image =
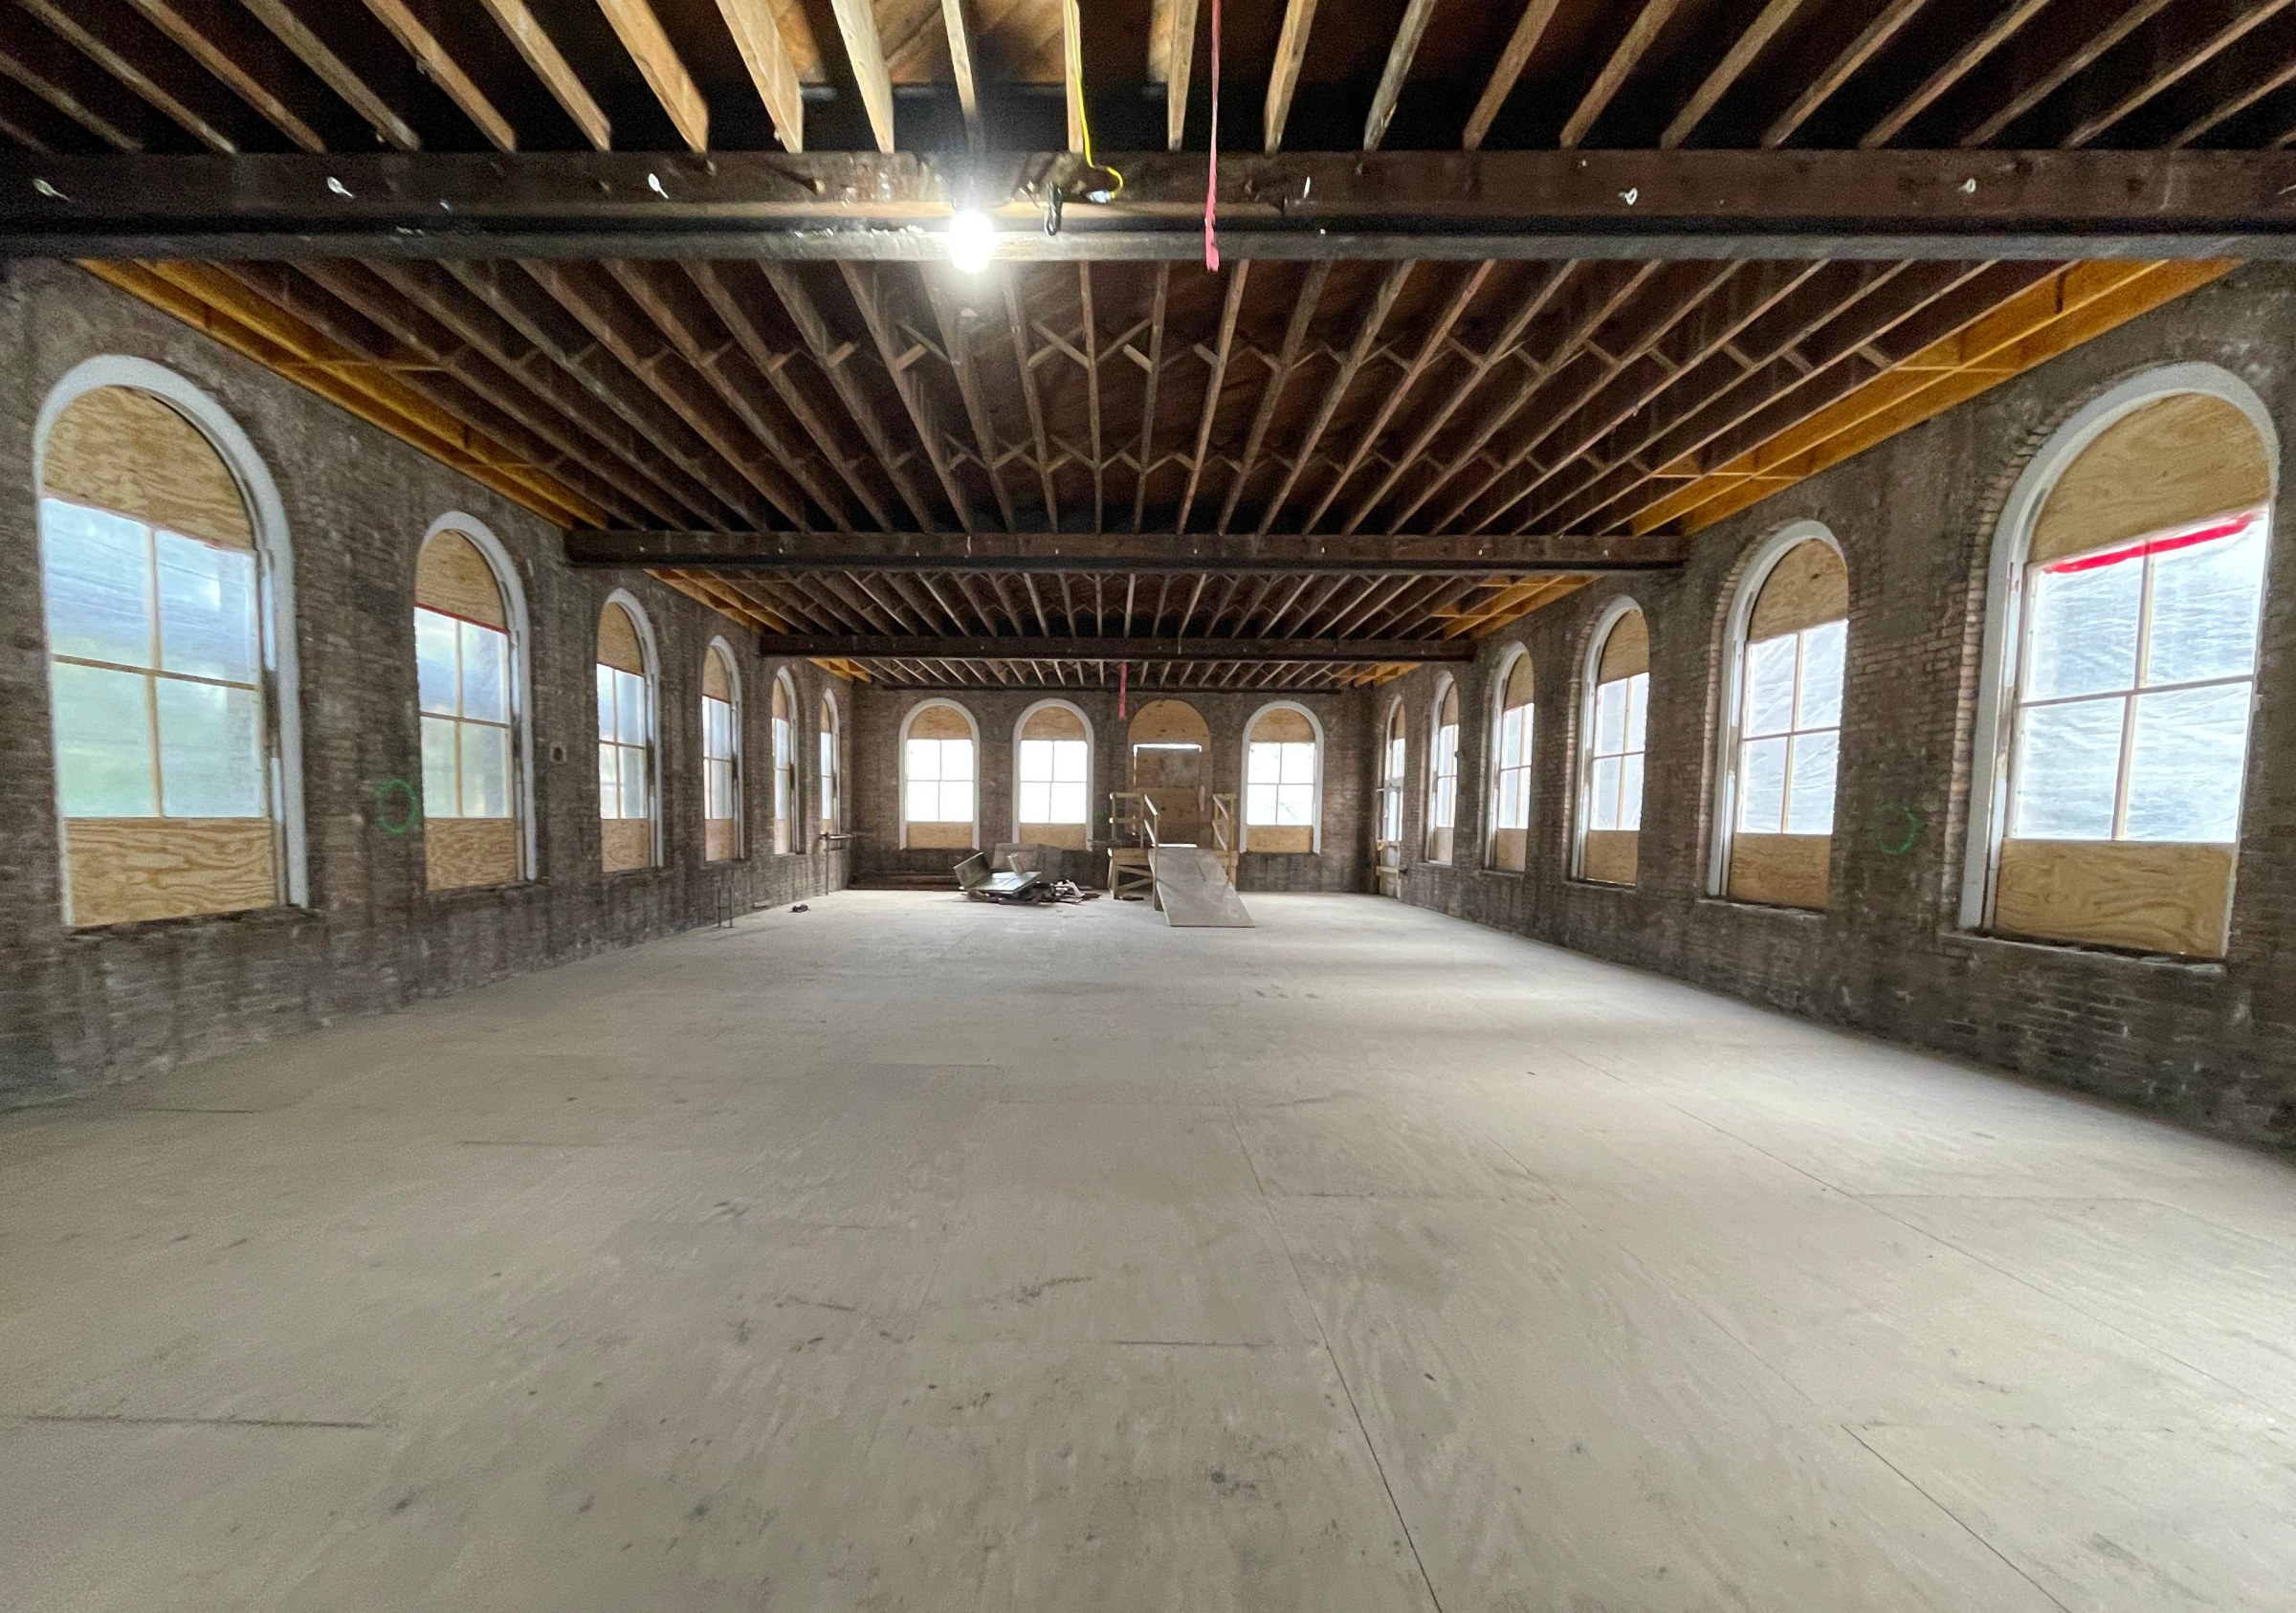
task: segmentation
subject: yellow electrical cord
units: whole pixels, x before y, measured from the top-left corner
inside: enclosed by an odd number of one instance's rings
[[[1121,194],[1124,188],[1124,175],[1113,166],[1104,167],[1095,161],[1086,103],[1081,54],[1081,19],[1078,0],[1063,0],[1066,68],[1070,82],[1075,85],[1076,111],[1084,161],[1088,170],[1098,169],[1111,175],[1115,183],[1109,199]]]

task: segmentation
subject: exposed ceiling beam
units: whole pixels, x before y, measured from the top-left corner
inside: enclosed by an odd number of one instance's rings
[[[964,0],[940,0],[951,64],[969,145],[974,152],[984,151],[986,144],[984,124],[980,105],[975,67],[972,32],[966,16]],[[762,8],[763,0],[745,0]]]
[[[0,156],[0,254],[81,257],[734,257],[915,260],[940,255],[934,230],[960,193],[1003,197],[1001,251],[1009,258],[1185,258],[1200,252],[1203,165],[1189,154],[1119,155],[1129,184],[1117,203],[1070,206],[1060,234],[1045,236],[1027,188],[1066,156],[718,152],[705,159],[599,152],[534,152],[507,167],[493,154],[10,155]],[[1391,152],[1240,157],[1222,164],[1224,241],[1238,258],[1738,257],[1995,258],[2287,256],[2296,254],[2296,157],[2285,152],[1626,151]]]
[[[1273,639],[1146,637],[811,635],[762,634],[758,650],[766,656],[808,657],[829,655],[867,659],[1084,661],[1157,660],[1160,661],[1363,664],[1472,661],[1478,651],[1473,641],[1463,637],[1424,640]]]
[[[889,533],[849,534],[766,532],[576,530],[564,535],[564,553],[571,565],[771,573],[850,571],[1193,575],[1209,571],[1260,575],[1360,571],[1469,576],[1666,570],[1680,567],[1687,553],[1683,541],[1657,534],[1627,538],[1585,535],[1276,535],[1222,539],[1167,535]]]
[[[573,68],[522,0],[480,0],[522,57],[595,149],[609,150],[612,144],[610,121]]]
[[[450,53],[403,0],[364,0],[368,9],[412,57],[423,74],[436,83],[497,150],[510,153],[519,147],[515,129]]]
[[[1310,33],[1317,7],[1317,0],[1287,0],[1284,20],[1271,65],[1264,110],[1264,149],[1271,154],[1280,150],[1291,105],[1307,52]]]
[[[829,0],[846,48],[850,69],[860,94],[879,152],[890,154],[894,150],[894,121],[891,78],[871,0]]]
[[[799,153],[804,151],[804,110],[799,77],[766,0],[718,0],[718,9],[785,152]]]
[[[611,26],[687,145],[695,153],[706,151],[709,142],[709,109],[705,99],[677,54],[649,0],[597,0]]]
[[[1481,146],[1504,103],[1513,90],[1531,55],[1555,15],[1559,0],[1526,0],[1521,15],[1468,118],[1463,136],[1463,148],[1472,152]]]

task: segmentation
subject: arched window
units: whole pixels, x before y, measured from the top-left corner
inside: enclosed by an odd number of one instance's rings
[[[797,798],[797,745],[794,717],[797,701],[786,672],[776,674],[772,687],[771,733],[773,760],[773,850],[778,854],[795,851]]]
[[[2227,938],[2276,474],[2274,443],[2262,404],[2233,376],[2194,365],[2138,379],[2099,399],[2060,431],[2014,489],[1997,540],[1980,765],[1985,768],[1963,918],[2007,934],[2192,956],[2221,956]]]
[[[65,379],[50,401],[40,440],[40,535],[67,923],[83,926],[262,908],[301,898],[286,829],[294,776],[280,675],[286,652],[272,608],[288,615],[283,531],[266,477],[256,510],[209,432],[231,424],[175,376],[125,360],[96,360]],[[252,479],[261,469],[233,427],[225,438]],[[89,383],[98,370],[148,378],[152,386]]]
[[[1407,736],[1403,701],[1399,697],[1390,702],[1380,746],[1375,865],[1379,893],[1390,896],[1400,895],[1407,764]]]
[[[1314,718],[1305,708],[1287,702],[1264,707],[1247,727],[1244,850],[1258,852],[1312,852],[1319,850],[1320,821],[1321,732]]]
[[[1495,681],[1490,763],[1490,789],[1488,866],[1501,871],[1521,872],[1527,869],[1532,781],[1533,702],[1533,668],[1528,652],[1517,647],[1504,664],[1502,675]]]
[[[654,734],[655,698],[651,628],[635,602],[618,590],[602,610],[599,623],[596,676],[598,696],[600,805],[603,868],[608,873],[653,866],[658,861]]]
[[[1029,707],[1016,729],[1016,831],[1020,841],[1073,851],[1087,851],[1090,810],[1091,737],[1089,725],[1079,709],[1064,701],[1045,701]]]
[[[705,652],[701,698],[704,801],[705,861],[730,860],[742,855],[741,767],[741,719],[738,668],[727,645],[714,638]]]
[[[1599,623],[1586,673],[1582,731],[1585,736],[1580,771],[1577,876],[1594,882],[1631,885],[1637,880],[1649,678],[1647,628],[1641,610],[1627,601],[1616,601]]]
[[[1459,705],[1456,682],[1446,675],[1433,704],[1428,770],[1427,812],[1424,855],[1427,861],[1446,863],[1451,861],[1456,816],[1459,731]]]
[[[902,758],[902,845],[908,849],[973,849],[977,844],[977,734],[972,718],[963,709],[949,701],[929,701],[913,710],[904,725]]]
[[[1379,840],[1382,846],[1400,846],[1402,836],[1407,754],[1407,738],[1403,703],[1399,697],[1390,704],[1381,744],[1379,813]]]
[[[491,541],[442,523],[425,541],[417,558],[413,623],[422,763],[425,873],[430,891],[513,883],[528,873],[523,828],[522,670],[507,558],[490,550]]]
[[[1827,905],[1847,627],[1847,575],[1841,554],[1822,527],[1800,521],[1775,535],[1756,550],[1732,608],[1714,856],[1709,873],[1709,893],[1766,904],[1817,909]]]
[[[820,833],[826,835],[840,832],[842,776],[838,715],[833,696],[826,691],[822,699],[818,739],[819,752]]]

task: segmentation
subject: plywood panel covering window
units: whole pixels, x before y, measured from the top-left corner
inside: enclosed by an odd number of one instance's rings
[[[1735,899],[1800,908],[1823,908],[1827,903],[1847,627],[1847,574],[1838,551],[1814,536],[1787,548],[1758,580],[1737,652],[1737,707],[1733,716],[1727,894]]]
[[[1578,876],[1599,883],[1634,884],[1639,874],[1639,842],[1649,681],[1647,627],[1640,610],[1629,608],[1609,626],[1593,658],[1585,720],[1586,744],[1580,781],[1581,804]]]
[[[91,925],[274,906],[280,898],[274,743],[266,676],[264,598],[254,525],[234,476],[207,437],[163,400],[117,386],[85,393],[60,413],[46,442],[40,521],[55,752],[69,922]]]
[[[903,732],[903,845],[915,849],[970,849],[978,838],[976,823],[977,748],[973,724],[960,709],[947,702],[931,702],[913,713]]]
[[[796,737],[794,721],[795,697],[785,674],[774,678],[771,698],[771,737],[773,766],[773,851],[778,854],[791,852],[795,848],[795,817],[797,794]]]
[[[703,670],[702,714],[705,860],[727,861],[740,855],[740,739],[735,669],[723,645],[713,643],[705,655]]]
[[[516,651],[500,585],[487,559],[468,537],[444,529],[426,541],[418,557],[413,611],[423,780],[424,848],[427,887],[439,890],[504,884],[520,878],[521,838],[518,820]]]
[[[1459,705],[1456,682],[1446,677],[1434,703],[1431,726],[1424,857],[1430,861],[1446,863],[1451,860],[1456,819],[1459,734]]]
[[[1497,687],[1490,749],[1491,786],[1489,866],[1508,873],[1526,870],[1531,805],[1534,705],[1533,670],[1529,655],[1517,652],[1509,662]]]
[[[2134,409],[2096,437],[2065,470],[2039,512],[2024,560],[2021,630],[2015,674],[2005,823],[1994,873],[1993,925],[2005,933],[2191,956],[2221,956],[2225,945],[2254,694],[2258,632],[2270,541],[2270,470],[2263,446],[2243,411],[2214,396],[2177,395]]]
[[[1024,719],[1017,741],[1018,834],[1021,841],[1076,851],[1087,850],[1090,809],[1090,742],[1084,718],[1071,707],[1055,704],[1035,710]]]
[[[1246,756],[1245,849],[1256,852],[1311,852],[1315,851],[1319,810],[1320,749],[1314,725],[1304,713],[1285,706],[1261,712],[1247,732]]]
[[[842,779],[838,717],[833,698],[826,693],[822,700],[818,737],[819,754],[818,777],[819,781],[820,830],[824,835],[840,832]]]
[[[653,746],[654,732],[651,669],[638,626],[627,606],[610,601],[601,612],[598,634],[597,684],[602,864],[608,873],[651,866],[655,862]]]

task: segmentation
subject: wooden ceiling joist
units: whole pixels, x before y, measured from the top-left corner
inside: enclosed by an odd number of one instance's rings
[[[1426,645],[1454,655],[1603,570],[1679,565],[1690,534],[2223,272],[2226,257],[2296,257],[2296,0],[1529,0],[1498,7],[1274,5],[1227,21],[1224,66],[1243,145],[1219,163],[1219,274],[1202,262],[1207,115],[1200,0],[1112,9],[1061,0],[487,0],[460,11],[419,0],[16,0],[0,22],[0,255],[67,256],[561,524],[578,564],[648,567],[725,615],[844,672],[915,687],[1105,687],[1127,651],[1136,688],[1349,689],[1401,674]],[[948,266],[940,232],[958,205],[990,211],[1004,261],[973,279]],[[1122,192],[1092,204],[1078,181],[1088,118]]]

